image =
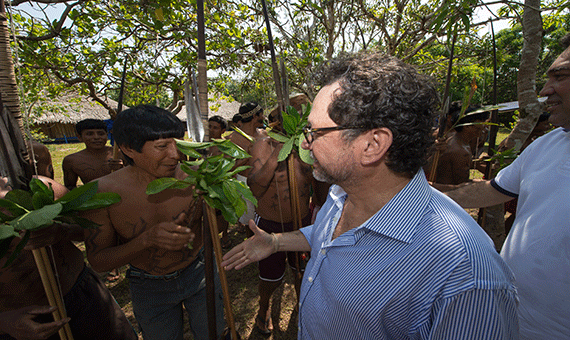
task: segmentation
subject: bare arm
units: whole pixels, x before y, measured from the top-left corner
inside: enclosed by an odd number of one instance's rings
[[[282,148],[282,144],[280,144],[274,148],[272,147],[270,138],[266,137],[257,141],[253,146],[251,153],[252,159],[251,157],[252,168],[248,177],[248,181],[247,183],[255,197],[258,198],[262,197],[268,189],[270,184],[274,177],[278,164],[277,160],[279,152]]]
[[[503,194],[497,190],[491,185],[491,181],[473,181],[466,184],[455,186],[445,186],[449,189],[454,188],[453,189],[444,193],[464,208],[472,208],[487,207],[503,203],[512,200],[513,197]],[[435,186],[439,189],[447,189],[441,187]]]
[[[223,257],[222,266],[227,270],[234,269],[240,269],[251,263],[259,261],[279,251],[311,251],[310,245],[304,235],[298,230],[290,232],[275,234],[269,234],[258,228],[252,220],[249,220],[249,228],[253,231],[254,235],[229,251]]]
[[[73,171],[72,162],[73,164],[72,158],[71,160],[68,155],[63,159],[62,166],[65,187],[71,190],[75,188],[77,186],[78,174]]]

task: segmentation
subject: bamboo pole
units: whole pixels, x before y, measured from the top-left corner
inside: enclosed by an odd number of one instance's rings
[[[223,295],[223,299],[226,317],[227,322],[230,328],[231,336],[233,340],[239,340],[235,326],[231,303],[229,297],[229,288],[225,270],[221,267],[222,257],[222,247],[220,241],[215,209],[206,204],[207,219],[209,226],[209,228],[214,249],[214,252],[220,278]]]
[[[59,291],[57,282],[53,274],[53,270],[49,261],[45,247],[34,249],[32,251],[41,279],[50,306],[54,306],[58,308],[52,313],[55,322],[67,317],[66,315],[64,306]],[[73,340],[73,336],[70,329],[69,324],[66,323],[58,332],[61,340]]]

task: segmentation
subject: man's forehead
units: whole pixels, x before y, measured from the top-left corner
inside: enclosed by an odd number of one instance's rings
[[[560,71],[570,70],[570,49],[567,49],[556,59],[550,67],[547,72],[548,74],[553,73]]]
[[[319,121],[325,120],[326,121],[332,121],[328,113],[329,107],[333,100],[335,95],[340,91],[340,84],[337,80],[337,82],[324,86],[317,94],[313,103],[311,111],[308,118],[309,124],[313,124]]]

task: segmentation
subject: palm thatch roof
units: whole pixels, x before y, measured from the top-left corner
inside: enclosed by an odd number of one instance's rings
[[[30,117],[33,124],[48,124],[52,123],[75,124],[80,121],[88,118],[105,120],[111,118],[108,110],[98,103],[90,100],[77,94],[67,94],[52,101],[48,101],[43,104],[41,112]],[[113,108],[117,108],[118,103],[111,99],[107,99],[107,103]]]

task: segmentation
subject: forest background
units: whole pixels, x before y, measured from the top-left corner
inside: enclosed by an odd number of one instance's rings
[[[377,49],[415,65],[424,73],[432,75],[439,81],[443,95],[453,35],[457,35],[449,90],[451,101],[463,99],[466,87],[474,80],[478,88],[470,102],[477,104],[492,104],[493,86],[493,37],[490,21],[508,20],[510,27],[495,33],[497,72],[497,103],[517,101],[517,81],[524,49],[524,31],[531,31],[530,25],[539,26],[539,45],[535,52],[536,68],[530,71],[537,74],[534,88],[540,89],[545,81],[544,72],[561,50],[557,40],[570,30],[570,4],[566,1],[555,0],[499,1],[485,2],[477,0],[446,1],[424,0],[269,0],[268,5],[277,61],[284,66],[290,93],[304,93],[312,100],[318,90],[311,77],[317,65],[344,51],[352,52],[364,49]],[[142,103],[152,103],[177,113],[183,105],[183,85],[197,61],[197,25],[196,1],[166,0],[75,1],[53,0],[28,1],[14,0],[5,4],[12,19],[10,25],[13,35],[13,52],[24,114],[31,120],[45,112],[58,109],[46,103],[70,91],[89,97],[109,109],[112,117],[117,109],[108,105],[108,99],[118,100],[122,71],[126,73],[124,105],[131,106]],[[215,96],[228,96],[240,102],[257,101],[267,108],[272,107],[276,101],[267,34],[260,1],[205,0],[205,26],[208,91]],[[495,4],[495,9],[488,19],[473,15],[475,10]],[[537,13],[539,21],[523,23],[524,15],[531,10]],[[53,12],[60,15],[53,20]]]

